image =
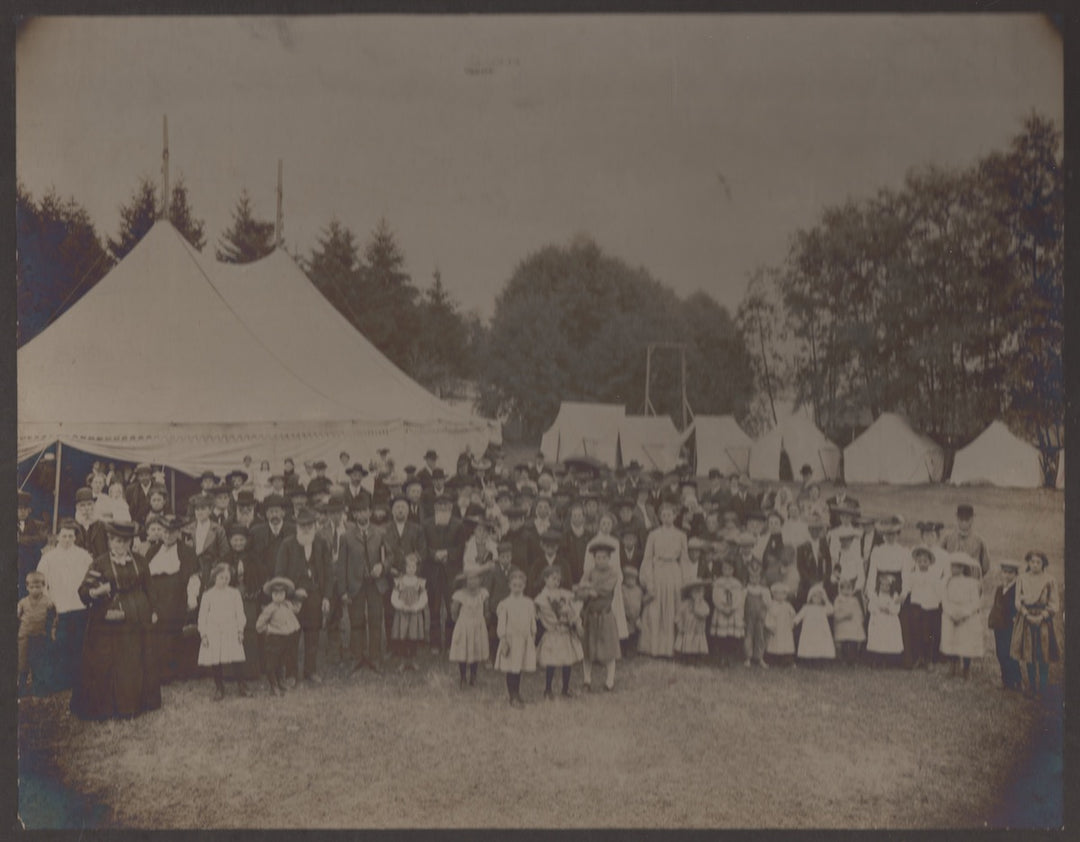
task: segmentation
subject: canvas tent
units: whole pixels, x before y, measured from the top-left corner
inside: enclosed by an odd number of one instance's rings
[[[448,462],[467,446],[482,452],[489,438],[486,425],[442,403],[396,368],[324,300],[285,253],[277,253],[245,267],[222,267],[195,251],[168,222],[158,222],[125,258],[52,325],[18,351],[18,456],[21,461],[57,441],[112,459],[161,463],[193,475],[207,469],[222,472],[238,465],[245,453],[280,464],[282,459],[334,458],[343,448],[358,458],[384,445],[407,460],[433,445]]]
[[[626,465],[635,460],[646,470],[673,471],[677,465],[684,437],[680,434],[669,416],[624,416],[619,425],[619,440],[621,464]]]
[[[1059,452],[1058,465],[1055,484],[1057,489],[1062,490],[1065,488],[1065,451],[1063,447]]]
[[[574,456],[592,456],[612,468],[616,465],[618,450],[619,430],[625,416],[624,405],[574,402],[563,401],[553,425],[542,434],[541,447],[545,460],[552,462],[559,462]]]
[[[755,441],[751,449],[749,461],[749,473],[752,478],[775,481],[780,479],[782,454],[786,453],[794,476],[798,477],[802,464],[810,465],[813,480],[834,480],[839,473],[840,451],[804,413],[797,412],[790,415],[771,430]]]
[[[894,413],[884,413],[844,450],[844,474],[846,482],[867,483],[913,484],[941,481],[944,467],[943,449],[927,437],[915,432],[904,418]]]
[[[951,478],[952,484],[977,483],[987,483],[998,486],[1031,488],[1042,487],[1044,480],[1038,449],[1015,436],[1002,421],[993,421],[975,440],[955,454]]]
[[[694,420],[692,427],[696,451],[697,474],[706,474],[714,468],[725,474],[737,473],[744,474],[749,470],[750,453],[754,442],[740,427],[732,415],[718,416],[697,415]]]

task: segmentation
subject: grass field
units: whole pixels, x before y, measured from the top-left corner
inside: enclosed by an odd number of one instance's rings
[[[1000,690],[988,632],[987,657],[976,663],[970,682],[950,678],[942,668],[930,673],[831,666],[821,669],[694,668],[640,657],[620,662],[615,691],[543,703],[541,674],[524,679],[525,710],[508,707],[501,674],[482,670],[477,688],[459,691],[454,665],[425,658],[418,673],[354,676],[330,667],[325,685],[275,700],[261,686],[256,697],[214,703],[209,680],[164,688],[163,709],[130,722],[83,724],[66,714],[67,695],[20,702],[21,814],[28,827],[85,826],[138,828],[291,827],[947,827],[1050,825],[1061,823],[1061,663],[1051,671],[1051,697],[1040,704]],[[867,511],[948,520],[961,498],[976,505],[976,529],[987,541],[993,558],[1017,557],[1035,545],[1051,554],[1053,574],[1063,583],[1064,502],[1061,493],[975,489],[852,488]]]

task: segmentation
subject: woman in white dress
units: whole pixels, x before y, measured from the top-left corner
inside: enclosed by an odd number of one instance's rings
[[[639,652],[659,657],[673,657],[676,631],[675,625],[681,598],[681,588],[684,583],[696,577],[696,571],[689,556],[687,535],[674,526],[675,506],[669,499],[661,502],[659,514],[661,525],[650,532],[647,539],[639,578],[648,604],[643,608],[639,646]]]

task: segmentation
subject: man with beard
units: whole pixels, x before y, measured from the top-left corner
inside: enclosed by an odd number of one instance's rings
[[[439,654],[447,647],[446,628],[449,617],[450,586],[456,576],[462,569],[462,557],[465,540],[463,522],[452,518],[453,501],[447,496],[439,496],[433,501],[434,515],[423,523],[424,540],[428,551],[422,562],[421,576],[425,579],[430,617],[430,641],[432,653]]]
[[[295,527],[285,522],[285,499],[275,494],[271,494],[264,498],[263,505],[267,520],[256,523],[250,530],[251,536],[250,540],[251,552],[267,575],[275,569],[279,549],[285,539],[295,534]]]
[[[314,513],[305,508],[296,515],[296,534],[285,539],[278,551],[274,575],[289,579],[295,586],[295,598],[300,601],[299,621],[303,639],[304,657],[303,678],[310,683],[319,684],[322,680],[317,671],[319,633],[325,616],[329,614],[331,597],[334,587],[330,557],[330,548],[324,540],[316,534]],[[296,652],[290,652],[286,665],[286,676],[290,686],[295,686],[298,670],[299,640]]]
[[[307,492],[310,497],[321,493],[328,493],[332,484],[331,479],[326,475],[327,467],[327,463],[321,459],[314,462],[313,466],[315,474],[310,480],[307,485]]]
[[[434,472],[436,470],[438,457],[435,450],[429,448],[424,455],[424,466],[417,471],[415,478],[421,482],[424,492],[432,489]]]
[[[369,497],[369,491],[363,486],[363,481],[368,472],[361,463],[355,462],[348,468],[347,477],[348,481],[344,487],[344,501],[346,508],[352,510],[356,500],[362,496]]]
[[[424,532],[421,526],[410,519],[410,500],[400,493],[393,500],[391,507],[391,519],[384,531],[385,561],[394,580],[405,572],[405,556],[414,552],[420,560],[427,557],[427,550]],[[386,625],[386,633],[389,638],[392,618],[392,608],[390,604],[390,595],[389,590],[384,597],[384,621]]]
[[[422,511],[421,500],[423,493],[423,487],[420,481],[414,477],[405,481],[402,489],[408,501],[409,509],[407,518],[411,522],[422,526],[424,517]]]
[[[435,467],[431,474],[431,485],[424,490],[421,499],[422,521],[430,520],[434,515],[435,500],[447,493],[446,475],[441,467]],[[451,497],[450,501],[452,509],[454,501]]]
[[[378,673],[382,671],[385,635],[384,624],[383,591],[387,591],[382,532],[371,524],[371,500],[366,494],[356,497],[352,506],[354,525],[345,531],[339,550],[337,570],[340,600],[347,609],[350,623],[350,654],[354,662],[353,673],[365,666]]]
[[[566,580],[568,588],[579,582],[583,572],[586,548],[594,533],[587,528],[584,506],[580,500],[571,504],[569,514],[569,524],[562,537],[562,545],[559,551],[560,558],[565,561],[571,578]]]
[[[342,549],[349,526],[346,517],[345,508],[341,501],[332,499],[322,507],[326,519],[324,523],[318,527],[317,532],[327,543],[330,548],[332,575],[335,582],[343,582],[343,575],[340,569]],[[344,649],[341,625],[344,605],[340,599],[332,599],[329,614],[326,621],[326,662],[340,662],[344,657]]]
[[[236,506],[235,515],[233,522],[250,530],[256,524],[256,501],[253,492],[247,489],[242,489],[238,494],[235,501]]]

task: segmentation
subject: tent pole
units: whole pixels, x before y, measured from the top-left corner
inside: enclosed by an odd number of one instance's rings
[[[57,530],[60,487],[62,463],[62,444],[59,440],[57,444],[55,480],[54,485],[54,501],[52,525],[52,531],[54,535]]]

